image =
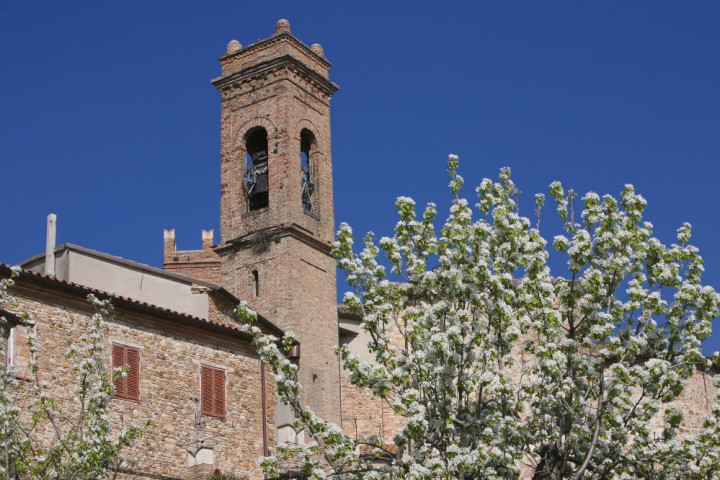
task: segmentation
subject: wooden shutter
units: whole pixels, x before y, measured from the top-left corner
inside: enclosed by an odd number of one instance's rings
[[[218,369],[213,373],[215,373],[214,384],[214,412],[215,416],[225,418],[225,371]]]
[[[117,344],[113,344],[112,349],[112,365],[113,369],[128,365],[127,377],[113,380],[115,388],[115,396],[132,400],[139,400],[139,373],[140,353],[138,349]]]
[[[206,366],[201,366],[201,414],[216,417],[225,418],[225,370],[214,368]]]
[[[211,367],[202,366],[201,377],[201,413],[204,415],[213,415],[213,390],[212,386],[214,377]]]
[[[135,400],[139,400],[139,371],[140,353],[138,349],[130,348],[126,347],[126,363],[129,367],[128,375],[125,380],[127,398]]]
[[[114,344],[112,346],[112,362],[113,380],[115,388],[115,395],[121,397],[125,397],[125,380],[121,377],[115,377],[115,369],[124,366],[124,354],[125,350],[123,346]]]

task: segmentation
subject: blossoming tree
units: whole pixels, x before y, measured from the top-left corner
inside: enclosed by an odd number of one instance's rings
[[[486,179],[476,189],[478,197],[474,210],[460,192],[463,184],[456,155],[448,161],[452,206],[443,227],[436,229],[436,207],[430,203],[419,216],[412,199],[401,197],[396,202],[399,218],[394,235],[376,242],[370,233],[364,240],[362,251],[354,252],[352,230],[343,223],[332,250],[353,291],[345,295],[344,303],[362,316],[373,362],[363,361],[343,345],[336,350],[353,385],[370,390],[406,421],[394,439],[346,437],[338,426],[325,422],[300,404],[297,367],[283,357],[293,338],[278,342],[252,327],[259,352],[276,372],[279,397],[295,411],[298,425],[311,440],[302,445],[282,445],[262,463],[268,473],[311,478],[513,479],[720,478],[720,396],[698,432],[680,434],[684,413],[673,404],[694,372],[718,367],[701,354],[701,342],[711,335],[711,321],[718,315],[719,297],[713,288],[702,285],[703,264],[696,248],[689,244],[691,229],[687,223],[678,230],[677,244],[667,246],[653,236],[653,226],[642,219],[646,201],[628,184],[617,198],[589,193],[582,197],[582,213],[575,219],[576,195],[555,181],[549,189],[566,230],[552,239],[552,247],[567,258],[567,270],[558,275],[548,267],[549,248],[540,231],[540,214],[546,197],[535,195],[535,223],[520,214],[517,201],[519,194],[508,169],[501,170],[497,183]],[[251,321],[256,314],[244,304],[239,313]],[[384,263],[398,280],[390,281]]]
[[[135,439],[152,426],[151,421],[143,425],[127,424],[119,431],[113,431],[109,417],[111,400],[114,390],[113,379],[127,374],[127,366],[111,371],[105,363],[104,356],[106,320],[111,313],[112,306],[109,301],[91,295],[87,298],[95,310],[86,334],[81,336],[79,344],[69,340],[67,356],[72,365],[72,372],[75,377],[75,404],[69,404],[54,397],[38,365],[38,342],[29,315],[21,314],[29,325],[26,346],[29,353],[29,377],[22,381],[18,381],[12,366],[3,365],[0,380],[0,477],[7,480],[22,479],[54,480],[61,479],[95,480],[117,478],[129,460],[121,454]],[[12,305],[15,301],[9,291],[20,272],[20,268],[14,268],[10,278],[0,279],[0,308]],[[0,331],[8,327],[7,319],[0,315]]]

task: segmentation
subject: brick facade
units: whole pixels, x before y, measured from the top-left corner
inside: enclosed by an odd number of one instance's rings
[[[394,437],[403,427],[406,419],[395,414],[388,401],[383,400],[373,394],[370,389],[357,387],[351,384],[346,371],[342,370],[341,382],[342,414],[342,425],[344,433],[352,438],[363,440],[376,435],[390,445]],[[340,325],[340,342],[365,361],[372,360],[373,356],[368,351],[367,345],[372,339],[361,330],[362,318],[358,315],[351,313],[347,307],[341,306],[338,310]],[[399,318],[397,322],[387,327],[386,332],[394,349],[405,349],[405,342],[401,330],[405,326]]]
[[[213,240],[214,236],[212,230],[202,232],[202,246],[201,250],[177,250],[175,240],[175,230],[164,230],[163,267],[165,270],[186,275],[201,280],[217,284],[220,284],[222,280],[220,272],[220,260],[213,248]]]
[[[334,237],[334,227],[330,138],[330,97],[338,88],[327,78],[330,64],[323,56],[320,46],[307,47],[290,34],[288,22],[279,21],[275,35],[242,49],[237,42],[230,42],[227,55],[221,57],[222,76],[213,81],[221,95],[221,241],[216,251],[221,259],[222,285],[236,295],[248,300],[260,313],[273,320],[282,328],[295,334],[303,347],[300,370],[304,399],[318,414],[335,421],[340,421],[339,382],[339,363],[332,350],[338,342],[335,262],[329,254],[329,246]],[[250,137],[259,131],[267,140],[267,206],[253,210],[243,182],[247,172]],[[311,209],[303,206],[301,153],[303,143],[310,160],[310,177],[314,186]]]

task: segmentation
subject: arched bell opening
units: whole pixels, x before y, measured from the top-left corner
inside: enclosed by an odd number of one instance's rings
[[[261,127],[256,127],[248,132],[246,136],[245,147],[246,155],[245,168],[243,178],[243,188],[247,203],[247,207],[249,211],[257,210],[268,207],[269,203],[269,191],[268,178],[269,174],[268,161],[268,138],[266,130]]]
[[[307,129],[302,129],[300,137],[300,147],[301,185],[301,198],[302,208],[306,211],[313,212],[313,205],[316,182],[315,177],[314,152],[316,145],[316,141],[314,136],[311,131]]]

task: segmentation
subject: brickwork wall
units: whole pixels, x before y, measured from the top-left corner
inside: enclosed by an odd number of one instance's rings
[[[352,438],[361,439],[376,436],[380,437],[388,444],[392,443],[394,436],[405,426],[406,418],[395,414],[389,404],[373,394],[369,389],[359,388],[350,383],[347,374],[342,374],[342,425],[344,433]]]
[[[276,226],[296,224],[327,243],[333,239],[334,229],[332,194],[332,171],[330,151],[329,98],[320,100],[308,91],[311,87],[311,83],[287,69],[273,72],[263,79],[248,84],[242,83],[226,94],[223,101],[222,118],[221,207],[221,245],[238,237]],[[268,172],[269,204],[266,210],[248,211],[242,185],[242,180],[246,165],[245,136],[254,127],[264,127],[268,136]],[[314,172],[313,212],[308,214],[302,207],[301,186],[300,133],[306,127],[317,138],[311,154]]]
[[[252,479],[263,479],[256,460],[263,455],[261,388],[261,365],[249,341],[137,312],[116,310],[114,319],[109,322],[106,336],[108,365],[110,365],[110,345],[114,342],[140,348],[140,402],[118,399],[113,400],[112,417],[115,428],[132,418],[141,422],[150,419],[155,423],[154,428],[129,451],[127,458],[137,459],[136,469],[151,474],[189,479],[194,473],[187,465],[187,452],[195,446],[195,398],[200,396],[200,368],[202,364],[226,369],[226,419],[201,416],[200,436],[214,449],[215,465],[224,473]],[[36,322],[40,347],[40,379],[48,381],[55,395],[65,407],[73,406],[74,382],[70,364],[65,357],[67,339],[76,339],[87,331],[92,312],[88,304],[81,299],[62,294],[26,290],[21,287],[14,289],[18,299],[16,310],[31,312]],[[274,440],[274,416],[275,400],[273,383],[269,378],[266,383],[268,440],[271,448]],[[220,316],[227,305],[217,302],[212,315]]]
[[[220,259],[213,249],[213,231],[203,231],[203,241],[201,250],[176,250],[175,235],[175,230],[165,231],[164,239],[163,260],[163,269],[201,280],[217,284],[221,283],[222,279],[220,271]]]
[[[333,351],[338,341],[336,298],[335,262],[331,257],[290,236],[285,236],[270,240],[257,248],[249,248],[230,253],[223,265],[223,274],[226,279],[225,286],[240,298],[245,299],[262,315],[273,320],[280,328],[295,334],[301,345],[300,378],[303,385],[303,400],[311,405],[316,412],[329,419],[339,422],[339,362]],[[259,282],[259,295],[254,297],[252,270],[257,270]]]
[[[334,230],[330,136],[330,94],[318,86],[317,82],[288,65],[282,65],[260,76],[243,77],[229,85],[219,88],[222,96],[221,141],[221,245],[239,237],[272,227],[296,224],[325,243],[333,240]],[[253,127],[264,127],[268,136],[268,159],[269,205],[266,210],[248,212],[242,185],[246,154],[245,137]],[[301,187],[300,134],[304,128],[310,130],[316,140],[311,156],[315,171],[314,209],[310,215],[302,207]],[[241,55],[249,63],[255,64],[267,60],[263,57],[255,57],[253,51]],[[223,64],[229,75],[236,72]]]
[[[350,383],[347,372],[343,369],[341,378],[342,398],[342,421],[343,431],[351,437],[361,439],[375,435],[380,437],[388,444],[392,443],[394,437],[402,428],[405,424],[405,418],[395,414],[387,401],[382,400],[373,394],[371,390],[354,386]],[[405,327],[401,317],[396,322],[390,325],[386,330],[391,342],[391,348],[400,350],[406,348],[403,333]],[[367,343],[370,339],[366,336],[361,334],[352,338],[344,338],[351,351],[366,360],[372,360],[372,355],[368,353]]]
[[[285,330],[294,332],[301,344],[300,376],[304,387],[303,398],[316,412],[334,421],[340,421],[339,392],[339,365],[332,348],[338,343],[335,263],[328,253],[334,233],[330,136],[330,97],[337,87],[327,80],[330,64],[284,30],[248,48],[221,58],[222,76],[214,81],[221,95],[221,240],[218,251],[222,260],[222,285]],[[268,207],[249,212],[242,184],[246,163],[246,137],[254,127],[264,127],[268,138]],[[301,186],[301,131],[308,129],[315,139],[310,155],[314,170],[313,210],[303,209]],[[255,295],[252,271],[258,271],[259,295]]]
[[[231,326],[237,326],[238,321],[235,315],[235,305],[222,295],[214,291],[209,291],[208,320],[213,322]]]
[[[273,36],[250,45],[237,54],[229,54],[221,58],[222,76],[228,75],[254,66],[261,62],[272,60],[287,55],[291,55],[299,60],[305,65],[323,77],[328,78],[330,63],[323,57],[319,56],[301,42],[291,35],[281,33],[277,33]]]

